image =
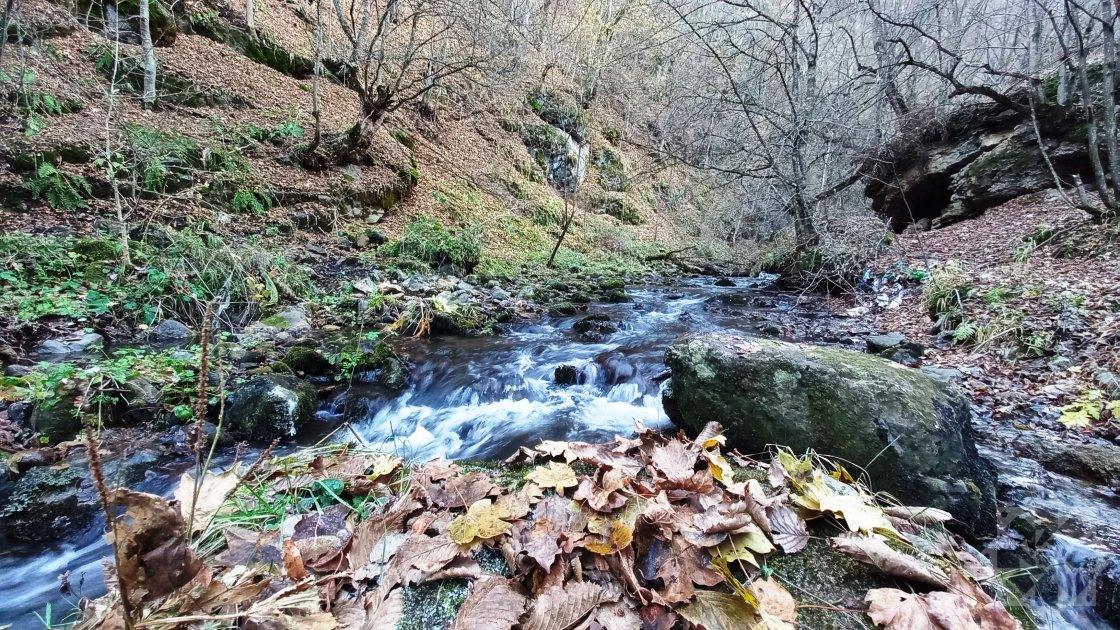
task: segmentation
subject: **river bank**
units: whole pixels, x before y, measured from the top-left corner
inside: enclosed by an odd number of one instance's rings
[[[687,333],[732,331],[864,350],[870,329],[858,320],[830,312],[822,303],[764,289],[765,282],[737,279],[717,283],[697,278],[669,286],[628,288],[634,303],[597,304],[576,315],[544,314],[539,321],[514,324],[497,336],[400,338],[392,344],[409,365],[408,385],[401,392],[388,390],[375,379],[357,379],[346,388],[330,379],[320,380],[324,397],[315,416],[325,433],[347,421],[350,429],[335,438],[362,442],[421,462],[434,457],[497,459],[544,439],[596,442],[632,431],[635,419],[654,429],[670,427],[660,404],[665,350],[675,338]],[[1031,554],[1005,557],[1000,562],[1034,563],[1057,530],[1102,552],[1115,551],[1115,543],[1104,533],[1118,506],[1110,492],[1072,480],[1066,481],[1060,501],[1044,488],[1065,477],[1034,468],[1032,473],[1001,477],[1001,496],[1007,507],[1034,512],[1002,523],[1006,535],[1023,538],[1030,533]],[[84,596],[98,593],[99,569],[91,560],[106,548],[97,542],[98,518],[95,514],[81,535],[63,540],[60,546],[14,548],[8,558],[23,578],[4,593],[6,601],[20,602],[19,617],[29,624],[49,600],[64,608],[70,599],[56,594],[58,573],[69,568],[71,585],[80,584]],[[149,469],[145,487],[160,493],[172,491],[174,457],[166,470]],[[980,444],[1002,469],[1009,465],[1008,452],[990,441]],[[1061,604],[1054,589],[1039,589],[1038,609],[1049,615],[1063,615],[1043,605],[1046,599]],[[1055,567],[1052,578],[1085,569],[1083,557],[1079,567]],[[574,380],[556,379],[566,366],[574,369]],[[1094,577],[1084,571],[1086,587],[1095,586]],[[976,422],[983,436],[984,415]]]

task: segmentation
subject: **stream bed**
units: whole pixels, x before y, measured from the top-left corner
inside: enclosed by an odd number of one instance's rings
[[[825,340],[862,350],[862,343],[845,328],[858,324],[797,303],[797,297],[765,290],[766,280],[737,279],[738,287],[715,287],[710,280],[688,281],[682,285],[631,290],[635,304],[595,305],[587,312],[514,327],[498,336],[399,340],[395,345],[413,366],[409,388],[392,398],[376,385],[357,383],[321,405],[319,416],[324,421],[349,421],[360,439],[411,459],[423,460],[435,457],[496,459],[544,439],[594,441],[632,433],[636,422],[656,429],[673,429],[661,407],[660,392],[665,375],[664,353],[673,340],[686,333],[718,331],[781,335],[796,331],[797,341]],[[1046,472],[1032,462],[1015,459],[999,449],[987,448],[982,451],[999,469],[1002,500],[1007,511],[1030,510],[1060,525],[1048,552],[1055,587],[1030,596],[1041,626],[1052,630],[1110,628],[1087,605],[1091,581],[1085,570],[1099,555],[1120,551],[1120,500],[1110,492]],[[85,532],[68,541],[47,547],[0,550],[0,627],[9,622],[15,630],[42,628],[48,606],[56,624],[80,597],[96,597],[103,593],[102,560],[108,548],[100,536],[102,522],[96,520]],[[187,463],[181,459],[152,467],[137,489],[169,495]],[[573,325],[591,313],[606,315],[619,325],[619,331],[589,342]],[[554,382],[555,369],[563,365],[576,368],[576,384],[563,386]],[[60,594],[58,576],[68,571],[72,594]]]

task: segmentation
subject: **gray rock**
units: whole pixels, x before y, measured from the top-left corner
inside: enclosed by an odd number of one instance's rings
[[[898,331],[886,334],[869,336],[866,340],[867,352],[904,364],[916,364],[924,354],[925,348],[920,344],[910,341]]]
[[[512,297],[510,293],[499,287],[491,288],[490,294],[493,299],[502,302],[508,300]]]
[[[7,415],[9,420],[18,427],[25,429],[30,427],[30,421],[32,408],[29,402],[21,401],[17,401],[10,404],[7,409]]]
[[[0,534],[12,540],[39,544],[66,538],[89,524],[98,508],[96,502],[83,491],[83,473],[75,467],[60,468],[46,467],[33,467],[21,476],[0,510]]]
[[[1102,441],[1094,440],[1082,442],[1069,438],[1064,438],[1042,431],[1033,432],[1021,431],[1009,445],[1024,455],[1036,461],[1047,469],[1065,475],[1107,484],[1115,483],[1120,477],[1120,447]]]
[[[573,330],[579,334],[582,340],[592,342],[596,342],[600,341],[609,335],[619,331],[619,326],[608,316],[604,314],[595,314],[586,317],[573,324]]]
[[[745,452],[761,452],[772,444],[787,445],[798,453],[812,448],[823,454],[837,456],[866,469],[876,489],[889,492],[904,504],[929,506],[951,511],[965,534],[979,538],[996,533],[995,470],[976,453],[968,401],[945,383],[871,355],[827,347],[807,347],[771,340],[715,335],[684,337],[672,345],[666,356],[673,375],[664,403],[671,420],[695,435],[710,420],[725,426],[729,446]]]
[[[277,438],[284,439],[293,437],[313,419],[316,407],[317,393],[311,384],[289,375],[260,375],[253,378],[230,396],[227,416],[232,434],[259,443],[267,443]]]
[[[180,322],[175,320],[165,320],[150,329],[148,336],[150,340],[158,342],[177,342],[189,340],[193,337],[192,331],[186,326]]]
[[[158,419],[162,415],[164,394],[161,389],[148,379],[141,377],[135,377],[124,384],[128,417],[135,422],[150,423]]]
[[[417,275],[413,275],[404,280],[401,285],[404,290],[410,293],[423,294],[427,293],[431,291],[431,286],[427,279],[422,276]]]
[[[77,337],[72,337],[53,339],[44,342],[38,349],[38,353],[44,355],[60,355],[82,353],[95,346],[103,345],[105,339],[97,333],[85,333]]]

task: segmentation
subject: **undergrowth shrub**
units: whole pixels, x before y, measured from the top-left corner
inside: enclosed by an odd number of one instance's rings
[[[963,318],[963,301],[972,294],[971,278],[959,261],[951,260],[933,270],[924,289],[924,298],[930,319],[936,321],[941,328],[946,330],[954,328]]]

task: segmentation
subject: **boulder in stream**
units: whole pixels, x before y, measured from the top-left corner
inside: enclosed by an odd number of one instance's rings
[[[256,376],[230,396],[227,417],[230,423],[231,432],[239,437],[263,443],[279,438],[291,438],[314,418],[317,394],[314,386],[291,375],[271,374]]]
[[[808,449],[842,458],[855,475],[858,466],[867,471],[873,490],[888,492],[903,504],[928,506],[948,510],[956,517],[955,528],[973,537],[988,537],[996,532],[995,476],[992,466],[978,455],[974,442],[968,401],[948,384],[916,371],[865,353],[726,335],[705,335],[680,338],[666,354],[673,375],[665,400],[666,411],[676,424],[695,434],[709,421],[717,421],[725,427],[729,446],[748,453],[765,451],[769,445],[783,444],[800,453]]]

